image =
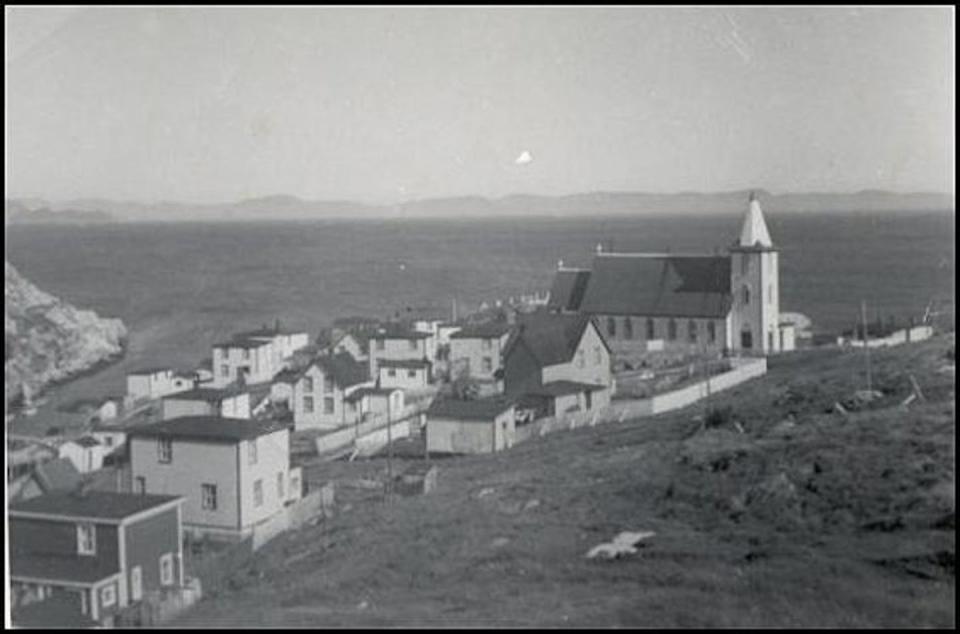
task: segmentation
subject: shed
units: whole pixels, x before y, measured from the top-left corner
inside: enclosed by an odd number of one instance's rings
[[[497,452],[512,447],[515,439],[515,399],[501,396],[471,400],[448,399],[435,401],[427,412],[427,431],[426,436],[428,452],[469,454]]]

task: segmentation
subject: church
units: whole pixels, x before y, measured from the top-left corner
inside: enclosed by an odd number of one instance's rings
[[[580,313],[592,316],[615,354],[622,358],[637,357],[660,352],[683,351],[707,354],[766,355],[794,349],[794,326],[780,320],[778,252],[772,241],[758,199],[751,194],[738,239],[727,249],[727,255],[605,252],[599,244],[590,269],[567,268],[560,261],[551,289],[546,309],[559,313]]]

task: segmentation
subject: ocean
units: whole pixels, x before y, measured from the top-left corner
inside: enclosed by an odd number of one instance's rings
[[[280,320],[283,324],[316,332],[337,317],[355,315],[385,317],[409,307],[430,307],[449,313],[454,297],[461,311],[475,309],[480,303],[548,289],[559,259],[569,266],[588,266],[598,241],[621,251],[721,251],[739,235],[739,215],[582,218],[413,219],[344,221],[7,226],[6,257],[31,283],[79,307],[122,319],[131,333],[126,359],[96,374],[81,378],[50,392],[59,400],[124,393],[124,372],[141,365],[168,364],[188,370],[210,354],[210,344],[236,331]],[[869,316],[920,317],[933,298],[953,312],[955,269],[954,213],[769,214],[765,214],[772,238],[780,250],[781,311],[801,312],[811,318],[816,332],[835,332],[850,327],[857,318],[861,299],[868,303]]]

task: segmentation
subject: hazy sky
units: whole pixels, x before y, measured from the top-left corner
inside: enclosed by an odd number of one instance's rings
[[[219,202],[280,193],[315,199],[346,199],[378,203],[451,195],[561,194],[601,190],[708,191],[761,187],[775,192],[877,189],[954,192],[954,12],[952,8],[650,8],[646,7],[308,8],[20,8],[6,9],[6,195],[60,199],[91,196],[147,201]]]

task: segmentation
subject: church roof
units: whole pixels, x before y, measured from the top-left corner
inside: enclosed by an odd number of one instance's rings
[[[738,242],[738,246],[743,247],[760,247],[771,248],[773,245],[759,202],[755,194],[751,193],[748,209],[745,215]]]
[[[590,271],[581,269],[559,269],[556,274],[549,295],[547,306],[548,310],[576,310],[580,304],[590,276]]]
[[[581,303],[575,309],[592,314],[695,317],[723,317],[728,314],[732,304],[730,285],[730,256],[692,255],[671,255],[617,254],[597,254]]]

